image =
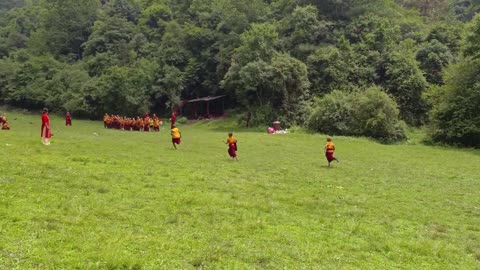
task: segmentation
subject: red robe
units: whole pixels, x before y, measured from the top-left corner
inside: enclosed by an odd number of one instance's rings
[[[230,157],[234,158],[238,155],[236,154],[237,148],[236,143],[234,144],[229,144],[228,155],[229,153]]]
[[[70,114],[68,112],[65,117],[66,119],[66,126],[72,126],[72,119]]]
[[[172,129],[175,124],[176,120],[176,114],[177,113],[173,112],[171,118],[171,127]]]
[[[47,138],[51,138],[50,123],[50,122],[48,114],[44,113],[43,112],[42,116],[41,137]]]

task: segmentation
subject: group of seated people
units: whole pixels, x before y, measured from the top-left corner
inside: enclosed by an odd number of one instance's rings
[[[137,116],[136,118],[131,118],[117,115],[113,115],[105,114],[103,119],[104,123],[104,127],[110,129],[116,129],[128,131],[145,131],[147,132],[152,131],[156,131],[156,132],[160,131],[160,125],[163,124],[162,119],[158,118],[156,114],[153,114],[153,118],[146,114],[142,118]]]
[[[4,115],[0,115],[0,126],[1,130],[10,130],[10,128],[8,124],[8,120],[7,119],[6,114],[2,114]]]

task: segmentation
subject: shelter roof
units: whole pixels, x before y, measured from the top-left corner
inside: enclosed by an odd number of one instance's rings
[[[189,100],[182,101],[185,103],[189,103],[202,102],[206,102],[218,99],[225,97],[225,95],[220,95],[222,96],[215,96],[213,97],[209,96],[195,99]]]

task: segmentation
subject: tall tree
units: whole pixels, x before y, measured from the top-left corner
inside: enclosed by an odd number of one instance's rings
[[[82,56],[82,49],[81,45],[86,41],[91,33],[92,27],[96,19],[97,9],[100,3],[96,0],[86,0],[82,1],[70,0],[43,0],[44,13],[41,18],[41,27],[38,34],[46,49],[56,56],[65,56],[74,59],[80,59]]]

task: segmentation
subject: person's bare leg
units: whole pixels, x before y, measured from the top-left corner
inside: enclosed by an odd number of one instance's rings
[[[173,145],[176,150],[177,148],[174,141],[173,143],[172,141],[172,145]]]

